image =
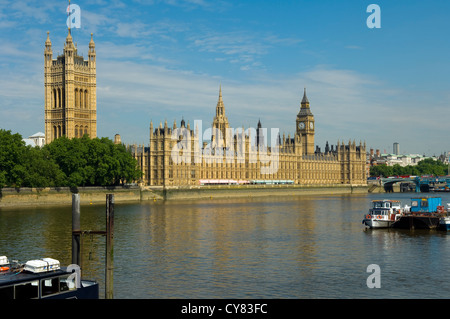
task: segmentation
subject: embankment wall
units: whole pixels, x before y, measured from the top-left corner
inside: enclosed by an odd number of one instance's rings
[[[318,186],[305,186],[267,185],[261,186],[253,185],[239,186],[229,185],[227,186],[170,187],[172,188],[154,187],[141,187],[137,186],[121,187],[80,187],[75,189],[63,187],[61,188],[22,188],[18,189],[14,188],[4,188],[0,190],[0,208],[5,207],[21,207],[55,205],[65,206],[72,204],[72,192],[80,193],[80,200],[82,205],[97,204],[104,204],[106,200],[106,194],[115,194],[115,203],[167,200],[180,200],[210,198],[220,198],[274,196],[319,195],[356,194],[368,193],[368,189],[366,185],[340,185]]]

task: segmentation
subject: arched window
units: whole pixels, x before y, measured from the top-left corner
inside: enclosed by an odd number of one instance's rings
[[[87,109],[88,103],[88,92],[86,89],[84,92],[85,98],[84,96],[84,101],[85,103],[84,108]]]
[[[62,136],[61,127],[59,124],[58,129],[58,138]]]
[[[79,105],[78,98],[78,89],[75,89],[75,95],[74,93],[75,97],[74,95],[75,99],[75,104],[74,106],[76,109]]]
[[[52,107],[55,108],[57,107],[57,96],[56,89],[53,89],[52,92],[53,93],[52,96]]]
[[[75,126],[75,138],[78,138],[78,126],[79,125]]]
[[[84,105],[84,98],[83,100],[84,96],[83,91],[84,90],[80,89],[79,94],[79,100],[80,104],[79,106],[81,109]]]
[[[55,126],[53,126],[53,139],[56,139],[57,137],[57,127]]]
[[[62,89],[58,88],[58,106],[60,109],[62,105],[61,100],[61,90]]]
[[[85,125],[84,134],[88,134],[88,127],[86,126]]]

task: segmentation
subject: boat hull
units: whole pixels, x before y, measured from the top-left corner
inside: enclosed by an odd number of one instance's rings
[[[99,285],[96,281],[82,280],[81,283],[82,287],[74,290],[61,293],[45,297],[40,297],[43,299],[99,299]]]
[[[435,216],[418,216],[411,215],[407,216],[403,216],[398,219],[392,226],[393,228],[408,229],[435,229],[439,226],[439,222],[440,218]]]
[[[363,224],[370,228],[388,228],[392,226],[394,222],[395,221],[390,220],[372,219],[367,219],[367,218],[363,220]]]
[[[439,229],[441,230],[448,231],[450,230],[450,220],[447,216],[446,218],[441,218],[439,225]]]

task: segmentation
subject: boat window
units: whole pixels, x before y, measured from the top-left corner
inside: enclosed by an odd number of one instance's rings
[[[416,200],[412,201],[411,206],[413,207],[417,207],[418,206],[418,202],[419,201]]]
[[[422,200],[421,205],[423,207],[428,207],[428,201],[426,200]]]
[[[14,299],[14,286],[7,286],[9,287],[4,287],[0,288],[0,300],[10,299]]]
[[[47,296],[52,294],[59,293],[59,278],[57,277],[55,278],[54,278],[42,280],[41,281],[42,296]]]
[[[74,290],[76,289],[75,278],[73,275],[72,278],[70,278],[68,277],[72,275],[66,275],[68,276],[64,276],[60,277],[60,291],[62,292],[67,291]]]
[[[20,284],[15,286],[15,299],[25,299],[38,298],[38,281],[36,280],[37,281],[29,282],[24,284]]]

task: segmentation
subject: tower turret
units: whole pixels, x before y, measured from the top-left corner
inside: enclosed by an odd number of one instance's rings
[[[297,135],[301,136],[301,140],[303,145],[303,154],[314,154],[314,146],[315,124],[314,116],[310,109],[310,103],[307,97],[306,93],[306,89],[305,87],[303,97],[301,101],[301,105],[299,113],[297,114],[296,125],[296,129]]]
[[[229,123],[227,118],[225,114],[225,109],[222,97],[221,85],[220,84],[219,94],[219,98],[216,107],[216,114],[214,118],[212,127],[213,129],[213,134],[217,133],[215,131],[219,130],[222,136],[219,138],[213,135],[212,139],[214,142],[214,146],[219,147],[225,147],[227,142],[227,138],[226,134],[229,127]]]
[[[54,139],[64,136],[71,138],[81,137],[85,134],[92,138],[96,137],[96,80],[95,57],[95,45],[91,36],[91,41],[89,44],[89,60],[87,61],[77,54],[77,50],[73,40],[70,27],[69,27],[63,51],[54,61],[52,58],[52,46],[48,31],[44,49],[45,63],[45,126],[46,144],[51,143]]]

